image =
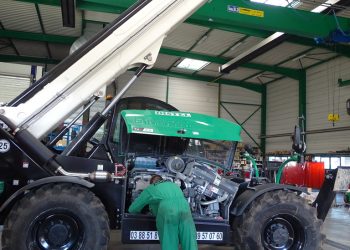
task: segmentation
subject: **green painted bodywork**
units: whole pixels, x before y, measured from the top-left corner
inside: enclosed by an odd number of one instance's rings
[[[121,113],[126,124],[128,133],[146,134],[175,137],[199,139],[217,140],[236,141],[241,141],[241,128],[239,125],[223,119],[211,116],[189,112],[175,112],[148,110],[123,110]]]

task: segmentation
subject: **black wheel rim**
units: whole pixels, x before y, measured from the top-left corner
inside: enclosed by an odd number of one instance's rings
[[[33,221],[31,225],[31,229],[27,241],[28,249],[55,250],[74,250],[81,249],[84,237],[84,232],[82,224],[79,218],[72,213],[68,211],[60,210],[51,210],[45,212],[39,216]]]
[[[305,243],[306,236],[304,228],[300,222],[295,216],[287,214],[281,214],[274,217],[266,222],[263,227],[262,234],[262,238],[265,249],[271,250],[275,250],[302,249]]]

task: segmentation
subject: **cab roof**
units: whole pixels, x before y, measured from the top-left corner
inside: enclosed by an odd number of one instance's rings
[[[177,137],[199,139],[218,140],[235,141],[241,141],[241,127],[238,125],[227,120],[207,115],[189,112],[166,111],[146,110],[123,110],[121,113],[126,125],[128,133],[139,134],[148,134],[152,135]]]

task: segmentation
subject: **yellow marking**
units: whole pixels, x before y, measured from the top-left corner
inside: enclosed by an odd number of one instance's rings
[[[264,16],[264,11],[257,10],[245,8],[239,7],[238,12],[239,14],[253,16],[263,18]]]

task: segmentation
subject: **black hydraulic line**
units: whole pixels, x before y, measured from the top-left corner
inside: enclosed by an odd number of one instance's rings
[[[134,75],[119,93],[113,99],[107,107],[100,113],[96,113],[94,116],[78,135],[66,148],[62,153],[62,155],[71,156],[76,155],[80,151],[82,146],[86,144],[90,139],[103,124],[107,120],[109,111],[111,110],[122,97],[129,88],[144,71],[148,65],[142,64],[137,70]]]
[[[53,175],[54,175],[59,166],[59,165],[55,160],[56,155],[51,151],[30,133],[26,130],[20,130],[6,117],[0,114],[0,120],[4,122],[12,131],[12,135],[17,142],[21,149],[25,151],[25,153],[29,155],[33,160],[43,168]]]
[[[105,116],[98,112],[92,118],[89,122],[82,130],[77,136],[65,149],[61,154],[61,155],[72,156],[76,155],[81,149],[82,145],[85,145],[96,132],[104,123],[107,120],[108,116]]]
[[[71,55],[63,60],[62,62],[57,65],[49,72],[40,79],[36,84],[31,86],[18,96],[10,102],[9,102],[8,106],[13,107],[17,106],[21,103],[25,102],[31,98],[48,84],[60,75],[75,63],[86,54],[110,35],[123,24],[137,13],[153,0],[139,0],[138,2],[131,6],[128,10],[124,12],[114,21],[108,25],[100,32],[92,38],[92,39],[77,50]]]
[[[46,145],[49,146],[49,147],[54,146],[72,126],[91,106],[100,98],[96,96],[94,96],[87,106],[68,124],[65,128],[61,130],[57,136]]]

